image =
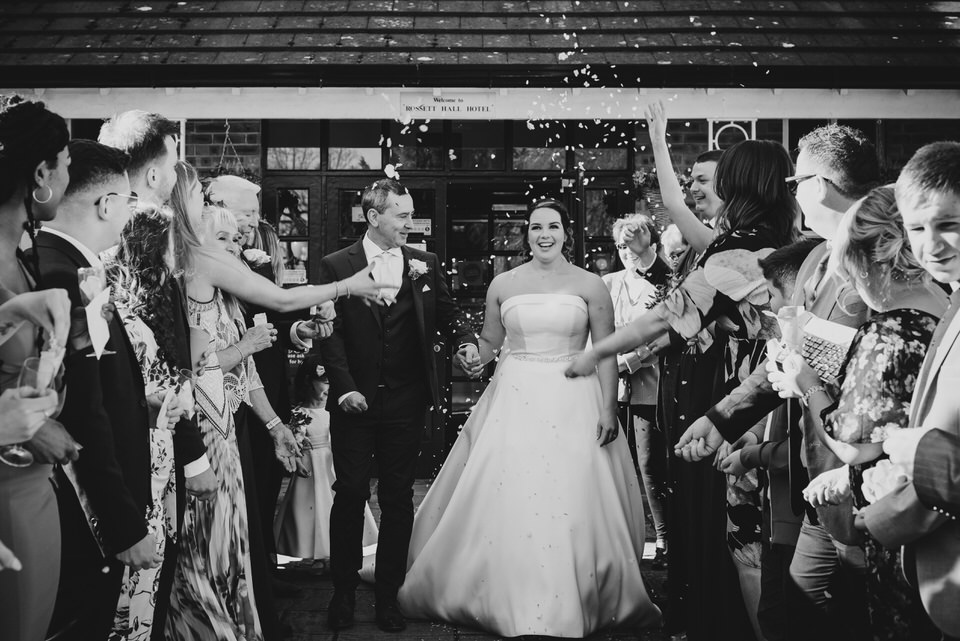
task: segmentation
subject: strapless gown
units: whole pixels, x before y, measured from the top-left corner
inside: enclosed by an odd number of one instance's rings
[[[496,373],[474,409],[416,515],[409,552],[408,574],[399,594],[400,607],[407,616],[440,620],[487,630],[504,636],[535,635],[582,637],[602,628],[657,625],[661,613],[649,599],[639,570],[645,537],[641,493],[624,435],[602,448],[595,437],[602,401],[598,376],[568,379],[563,374],[570,361],[584,349],[589,331],[587,305],[578,295],[526,294],[510,297],[500,308],[507,339]]]

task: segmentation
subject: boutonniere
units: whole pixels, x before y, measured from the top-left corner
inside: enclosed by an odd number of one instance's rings
[[[409,269],[408,274],[411,280],[416,280],[421,276],[427,273],[430,270],[425,262],[417,259],[410,259],[408,262]]]
[[[263,265],[271,261],[271,256],[262,250],[251,248],[243,250],[243,255],[247,262],[255,266]]]

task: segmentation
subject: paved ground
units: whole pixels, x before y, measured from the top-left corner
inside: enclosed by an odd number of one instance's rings
[[[291,626],[294,632],[291,641],[364,641],[369,640],[400,641],[477,641],[500,638],[477,630],[424,621],[409,621],[407,630],[399,634],[384,633],[377,628],[374,621],[374,598],[372,586],[363,584],[357,594],[357,623],[352,629],[335,633],[328,630],[325,623],[328,602],[332,594],[332,586],[323,563],[291,562],[283,566],[282,577],[302,588],[302,594],[296,598],[278,599],[281,620]],[[596,634],[588,638],[592,641],[618,640],[669,641],[671,637],[659,631],[643,631],[623,630]],[[653,571],[648,558],[643,562],[644,578],[654,600],[658,600],[663,592],[665,571]],[[415,501],[418,506],[427,488],[426,482],[417,482]],[[378,520],[379,513],[374,499],[370,504]],[[648,527],[648,541],[654,541],[652,530]],[[525,639],[543,639],[547,637],[521,637]]]

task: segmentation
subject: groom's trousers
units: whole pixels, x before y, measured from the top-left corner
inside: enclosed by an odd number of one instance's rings
[[[331,413],[331,446],[336,477],[333,488],[335,492],[330,524],[332,577],[336,591],[353,591],[359,583],[359,573],[362,563],[362,538],[365,502],[370,498],[370,481],[376,464],[378,505],[381,513],[375,573],[377,601],[394,601],[406,574],[407,556],[413,521],[413,487],[423,433],[428,394],[424,384],[418,381],[398,387],[379,387],[373,399],[367,398],[368,410],[359,414],[348,414],[337,409]]]

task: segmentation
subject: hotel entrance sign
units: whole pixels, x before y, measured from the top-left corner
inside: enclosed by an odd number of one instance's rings
[[[450,93],[445,92],[441,94],[409,93],[401,92],[399,96],[400,110],[401,114],[417,119],[427,118],[432,119],[494,119],[496,115],[495,94],[490,92]]]

